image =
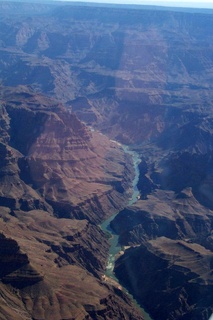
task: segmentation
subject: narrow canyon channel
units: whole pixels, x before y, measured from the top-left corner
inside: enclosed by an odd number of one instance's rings
[[[119,236],[115,233],[113,231],[110,227],[110,223],[115,217],[118,213],[116,213],[108,219],[104,221],[102,225],[101,226],[102,230],[110,234],[109,243],[110,243],[109,256],[107,265],[106,270],[106,276],[119,283],[119,281],[116,277],[113,271],[114,269],[114,265],[116,257],[121,251],[122,249],[118,242],[118,240]],[[137,185],[139,177],[139,170],[138,166],[140,162],[140,159],[138,153],[129,149],[127,146],[124,146],[124,151],[132,156],[135,174],[134,178],[132,183],[133,191],[131,198],[129,201],[128,205],[131,205],[137,201],[139,195],[139,191],[137,187]],[[145,320],[152,320],[152,318],[145,311],[145,310],[140,307],[131,295],[127,292],[135,303],[141,310]]]

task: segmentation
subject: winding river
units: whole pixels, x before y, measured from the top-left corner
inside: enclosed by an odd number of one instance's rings
[[[109,277],[118,283],[120,283],[113,272],[115,260],[116,255],[121,251],[121,247],[118,242],[118,240],[119,236],[113,232],[113,231],[110,227],[110,223],[115,217],[118,213],[109,218],[109,219],[105,220],[101,227],[104,231],[110,233],[111,235],[110,239],[109,240],[110,244],[109,255],[108,261],[106,269],[106,276]],[[129,149],[127,146],[124,146],[124,151],[132,156],[135,173],[134,179],[132,183],[133,191],[133,193],[128,205],[131,205],[137,201],[139,195],[139,191],[137,187],[137,183],[139,178],[139,171],[138,166],[140,162],[140,159],[138,153]],[[128,292],[128,295],[130,295],[132,299],[135,303],[141,310],[145,320],[152,320],[148,314],[139,306],[132,296]]]

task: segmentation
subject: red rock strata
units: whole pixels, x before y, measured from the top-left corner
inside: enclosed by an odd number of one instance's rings
[[[0,315],[1,319],[27,320],[31,319],[48,320],[77,319],[113,319],[117,318],[137,320],[143,318],[123,291],[103,278],[108,252],[108,244],[106,236],[97,224],[114,212],[124,206],[127,201],[133,173],[131,167],[131,158],[123,152],[123,148],[100,134],[91,131],[72,114],[55,101],[40,95],[36,95],[24,87],[14,88],[2,88],[2,98],[0,116],[1,129],[0,148],[0,226],[1,230],[0,243],[0,290],[1,300]]]

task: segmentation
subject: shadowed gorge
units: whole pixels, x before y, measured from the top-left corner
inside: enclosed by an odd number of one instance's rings
[[[118,144],[99,134],[91,131],[72,114],[56,101],[34,93],[25,87],[11,88],[2,88],[1,121],[1,168],[0,175],[1,187],[0,191],[1,255],[0,271],[3,305],[1,313],[5,319],[63,319],[71,316],[75,319],[106,319],[122,314],[125,318],[142,319],[139,312],[134,307],[129,299],[121,290],[102,279],[104,272],[108,250],[107,238],[97,223],[124,206],[130,194],[133,173],[131,159]]]
[[[59,2],[32,3],[0,1],[0,224],[1,228],[0,243],[0,318],[6,320],[122,319],[131,320],[145,319],[143,314],[120,286],[126,287],[136,300],[149,313],[153,320],[208,320],[213,312],[212,300],[213,236],[213,119],[212,115],[213,25],[212,10],[200,10],[118,5],[106,5]],[[121,250],[115,258],[115,274],[120,284],[105,275],[109,250],[109,234],[102,231],[100,225],[111,216],[110,228],[118,235]],[[135,178],[135,164],[139,171],[137,202],[132,205],[133,182]],[[137,153],[137,162],[122,144]]]

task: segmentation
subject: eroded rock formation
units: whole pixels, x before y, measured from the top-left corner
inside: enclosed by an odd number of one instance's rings
[[[9,203],[12,209],[20,208],[25,211],[33,208],[54,210],[54,214],[60,217],[86,218],[94,222],[99,222],[123,205],[123,201],[126,197],[125,192],[130,187],[133,174],[131,167],[131,158],[125,154],[120,146],[101,135],[91,131],[78,120],[75,115],[68,112],[60,105],[53,101],[48,102],[42,96],[36,96],[24,89],[19,89],[17,93],[13,92],[9,94],[5,93],[2,109],[8,120],[4,128],[5,136],[8,135],[7,142],[1,144],[1,154],[2,160],[1,173],[1,197],[2,205]],[[10,187],[5,188],[4,184],[10,183]]]
[[[212,312],[212,258],[213,242],[212,229],[213,223],[212,162],[212,39],[213,16],[211,11],[181,10],[157,8],[139,8],[120,6],[85,5],[62,3],[46,4],[1,2],[0,55],[1,98],[0,105],[0,197],[2,230],[7,243],[12,240],[19,257],[26,258],[24,265],[8,274],[6,279],[10,281],[15,273],[36,276],[38,281],[23,289],[1,282],[2,297],[1,312],[3,319],[55,319],[69,318],[71,313],[74,319],[104,319],[113,318],[140,319],[140,315],[133,308],[123,292],[101,281],[108,249],[107,240],[97,225],[112,213],[125,207],[133,172],[129,158],[116,143],[93,131],[93,128],[122,143],[132,144],[141,156],[139,183],[140,200],[133,206],[122,211],[110,225],[120,234],[120,243],[124,246],[132,246],[116,263],[116,274],[132,291],[137,298],[157,320],[174,319],[207,320]],[[90,128],[81,123],[79,119],[84,121]]]
[[[0,213],[1,217],[0,221],[2,234],[0,239],[1,247],[0,255],[1,259],[0,267],[1,279],[0,287],[1,295],[1,317],[8,320],[11,316],[15,319],[62,319],[66,318],[83,319],[108,319],[118,314],[122,314],[125,319],[142,319],[124,293],[103,281],[102,277],[108,248],[107,240],[103,232],[85,220],[58,219],[52,216],[48,212],[39,210],[32,210],[28,212],[17,210],[11,213],[9,209],[1,207]]]
[[[0,164],[0,223],[1,227],[0,248],[0,263],[1,319],[43,319],[47,320],[72,319],[109,319],[121,315],[125,319],[142,319],[140,312],[136,310],[127,296],[118,288],[112,285],[103,277],[109,248],[107,237],[97,224],[109,215],[123,207],[129,195],[133,173],[131,166],[131,159],[120,146],[98,133],[91,131],[72,114],[57,102],[41,95],[37,95],[25,87],[11,88],[1,87],[1,119]]]
[[[158,237],[157,240],[151,240],[142,245],[126,250],[124,254],[116,262],[115,271],[120,280],[128,287],[150,312],[154,319],[182,319],[186,320],[193,319],[209,319],[212,313],[212,305],[211,301],[213,285],[212,270],[213,253],[199,245],[190,243],[180,240],[173,240],[163,237]]]

